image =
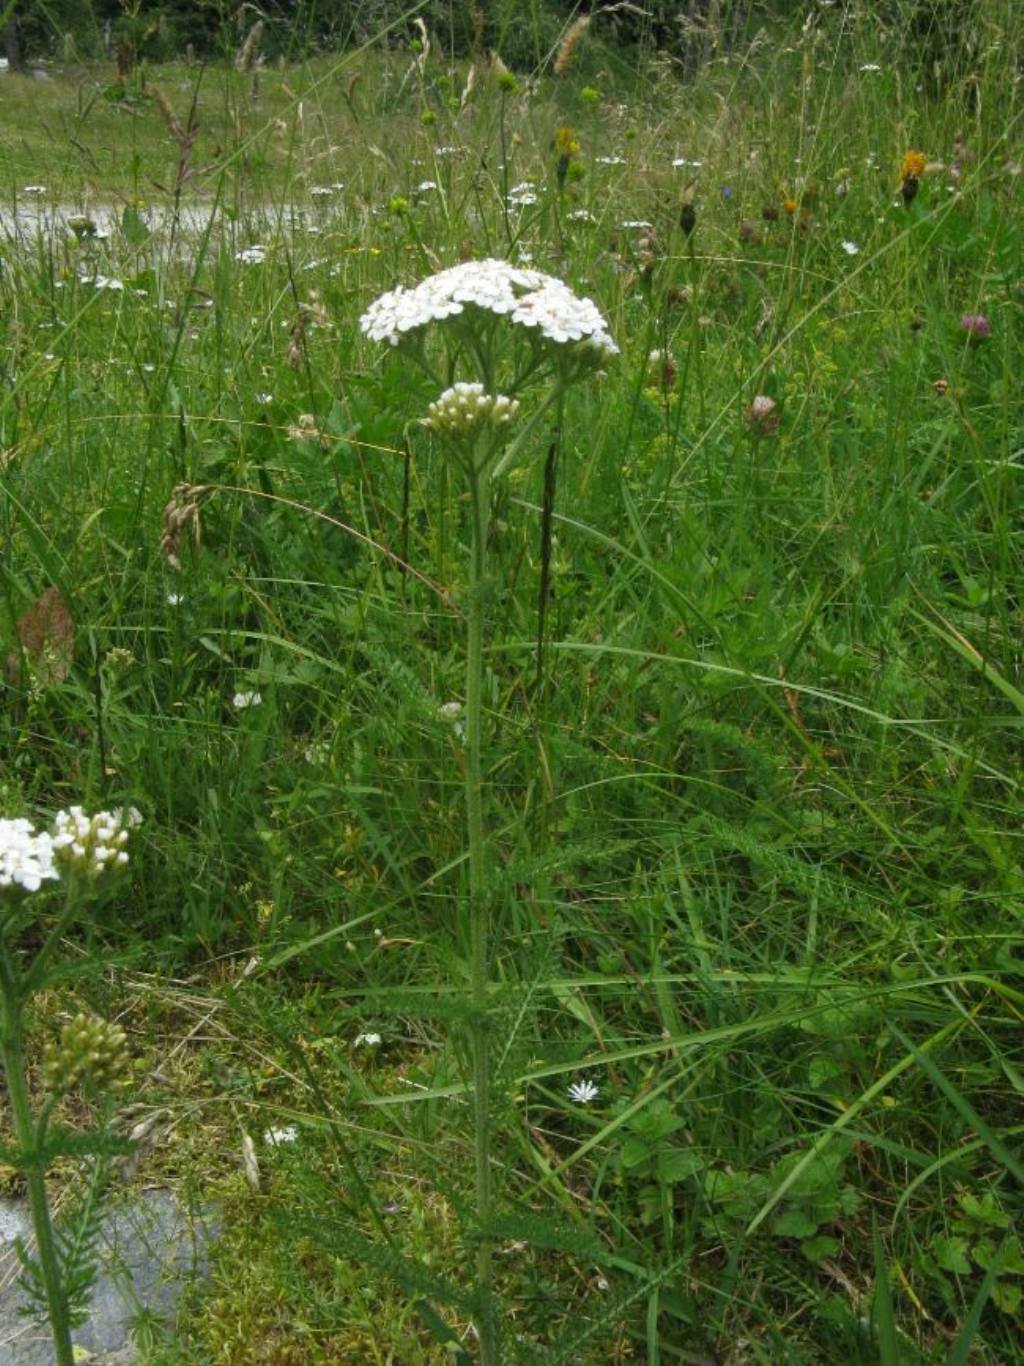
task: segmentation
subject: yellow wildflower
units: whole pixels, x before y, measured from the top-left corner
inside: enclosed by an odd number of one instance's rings
[[[902,162],[900,175],[902,180],[912,179],[918,180],[924,175],[926,167],[926,158],[922,152],[915,150],[910,150],[905,155]]]
[[[572,129],[567,126],[560,126],[555,129],[554,140],[554,148],[559,157],[570,158],[577,154],[580,150],[580,145]]]

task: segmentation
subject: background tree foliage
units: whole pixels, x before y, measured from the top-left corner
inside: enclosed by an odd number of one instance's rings
[[[8,56],[15,67],[20,60],[56,56],[85,59],[113,56],[127,44],[142,59],[161,62],[190,52],[200,59],[232,57],[255,23],[261,23],[260,52],[263,58],[302,59],[317,51],[336,50],[368,41],[386,32],[401,40],[415,35],[414,18],[420,19],[453,57],[494,49],[509,64],[536,68],[552,55],[568,23],[585,14],[594,18],[604,39],[631,46],[655,47],[680,63],[684,72],[751,37],[757,26],[772,18],[791,19],[807,6],[794,0],[648,0],[640,6],[604,0],[470,0],[456,5],[442,0],[298,0],[98,0],[17,0],[0,7]],[[922,67],[931,72],[956,62],[977,43],[977,0],[880,0],[875,11],[888,11],[888,21],[914,36]]]

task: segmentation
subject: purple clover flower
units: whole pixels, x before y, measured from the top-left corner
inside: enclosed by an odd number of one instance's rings
[[[978,342],[987,339],[991,334],[991,325],[987,317],[983,314],[976,314],[966,313],[960,316],[960,326],[972,342]]]

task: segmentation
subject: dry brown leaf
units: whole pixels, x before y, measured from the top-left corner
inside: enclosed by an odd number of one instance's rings
[[[11,681],[22,681],[22,654],[28,665],[31,681],[38,685],[59,683],[65,680],[70,672],[74,656],[74,626],[68,607],[59,590],[51,586],[43,591],[32,606],[19,619],[15,627],[23,652],[11,651],[5,661],[5,671]]]

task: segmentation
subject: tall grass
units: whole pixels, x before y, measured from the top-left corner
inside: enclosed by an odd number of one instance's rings
[[[179,158],[157,110],[142,101],[117,146],[90,137],[111,112],[86,94],[47,89],[101,170],[85,172],[70,139],[10,184],[47,183],[47,201],[117,209],[110,239],[33,232],[2,251],[3,653],[37,594],[56,584],[76,622],[76,665],[64,682],[8,683],[0,790],[5,815],[108,797],[144,810],[131,897],[100,928],[108,957],[70,987],[134,1024],[141,1102],[176,1119],[144,1163],[218,1194],[225,1215],[213,1291],[179,1328],[183,1360],[443,1360],[450,1331],[468,1352],[472,1167],[462,1035],[471,946],[461,808],[462,584],[468,528],[459,483],[418,422],[434,392],[360,340],[354,321],[376,293],[472,254],[523,255],[598,300],[624,353],[599,384],[570,393],[547,544],[541,536],[545,445],[492,511],[489,550],[501,578],[490,608],[483,699],[501,758],[484,774],[500,898],[499,1004],[492,1024],[496,1273],[506,1353],[552,1360],[1012,1360],[1019,1321],[1019,991],[1015,972],[1021,908],[1020,407],[1020,25],[1011,8],[985,4],[962,65],[936,74],[873,9],[824,10],[800,28],[761,29],[682,85],[668,61],[626,65],[592,28],[565,76],[536,73],[513,94],[487,69],[369,51],[264,75],[258,94],[234,71],[203,75],[187,200],[204,215],[169,238],[153,212]],[[235,1159],[241,1133],[296,1122],[295,1143],[263,1147],[264,1187],[251,1192]],[[203,489],[180,547],[180,573],[160,553],[165,511],[179,484]],[[552,135],[573,126],[584,173],[559,198]],[[900,198],[900,161],[914,147],[934,163],[911,205]],[[184,127],[197,73],[172,67],[158,75]],[[532,687],[544,562],[550,567],[543,688]],[[764,432],[746,413],[756,394],[774,399],[779,426]],[[529,179],[535,200],[505,212],[502,191]],[[959,318],[981,312],[992,335],[972,339]],[[586,1106],[567,1095],[583,1079],[599,1089]],[[697,213],[690,238],[677,223],[684,198]]]

